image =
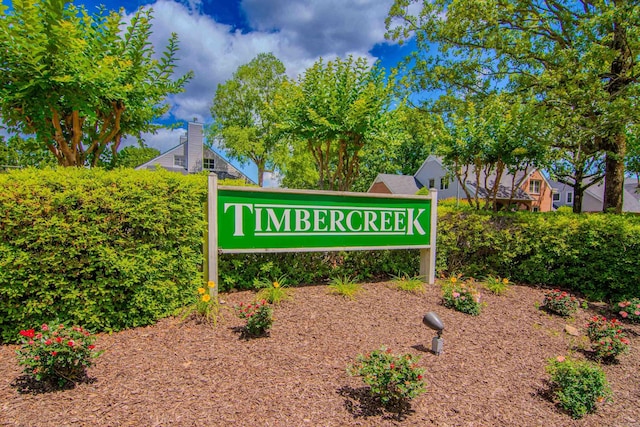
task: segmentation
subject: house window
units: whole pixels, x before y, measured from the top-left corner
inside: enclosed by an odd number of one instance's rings
[[[533,206],[532,208],[532,212],[539,212],[540,210],[541,209],[537,206]]]
[[[203,158],[203,168],[206,170],[214,170],[215,162],[214,164],[214,159]]]
[[[440,181],[440,190],[443,190],[448,189],[449,182],[448,179],[447,179],[443,177]]]
[[[567,203],[573,203],[573,193],[567,193]]]
[[[540,194],[541,182],[540,180],[535,180],[531,179],[529,183],[529,192],[533,194]]]
[[[554,193],[553,196],[553,201],[560,201],[560,194],[558,193]]]
[[[435,179],[429,179],[429,183],[428,188],[435,188]]]
[[[186,167],[185,166],[185,156],[183,155],[174,155],[174,166]]]

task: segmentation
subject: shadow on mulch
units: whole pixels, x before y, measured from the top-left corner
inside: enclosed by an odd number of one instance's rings
[[[61,385],[57,382],[53,380],[37,380],[33,377],[28,375],[23,375],[16,378],[10,385],[17,390],[18,393],[23,394],[34,394],[34,395],[50,393],[74,389],[77,384],[81,383],[90,384],[94,383],[98,380],[94,377],[90,377],[86,375],[77,382],[68,381]]]
[[[575,348],[576,351],[582,353],[586,359],[592,362],[599,363],[609,366],[615,365],[619,365],[620,361],[614,357],[609,357],[600,359],[596,356],[596,352],[594,351],[581,348]]]
[[[244,327],[240,326],[236,326],[238,327],[232,327],[230,328],[233,332],[238,334],[238,339],[248,341],[253,339],[266,338],[270,336],[270,332],[268,331],[260,335],[249,334]]]
[[[439,356],[439,354],[435,352],[431,349],[422,344],[417,344],[410,347],[418,351],[426,353],[429,353],[433,355]]]
[[[377,416],[387,419],[398,421],[402,421],[415,412],[410,406],[410,402],[401,402],[396,405],[389,407],[385,407],[379,399],[371,394],[369,387],[354,388],[349,386],[344,386],[338,389],[338,394],[345,398],[344,405],[346,410],[356,419]]]

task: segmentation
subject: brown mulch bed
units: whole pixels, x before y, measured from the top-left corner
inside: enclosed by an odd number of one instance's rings
[[[564,332],[565,324],[572,324],[584,334],[586,320],[604,307],[592,306],[569,320],[547,314],[535,307],[543,300],[543,289],[515,285],[506,296],[482,295],[487,304],[480,316],[473,317],[442,307],[437,286],[428,286],[425,294],[416,295],[398,291],[388,283],[364,284],[364,289],[355,302],[328,294],[325,285],[293,288],[294,298],[275,308],[275,323],[269,337],[246,340],[237,332],[243,321],[233,315],[232,305],[252,300],[254,293],[242,292],[221,295],[227,301],[224,321],[215,327],[167,318],[152,326],[99,335],[96,345],[104,351],[87,374],[93,379],[68,390],[35,394],[19,393],[16,383],[21,374],[15,355],[16,346],[0,346],[0,425],[7,426],[411,426],[640,426],[640,325],[625,324],[624,328],[631,341],[631,353],[621,356],[618,363],[603,366],[614,394],[612,403],[602,403],[596,413],[574,421],[550,400],[545,365],[549,358],[572,353],[579,358],[590,357],[587,337],[573,337]],[[347,375],[345,367],[359,355],[384,345],[396,352],[420,355],[420,365],[426,368],[427,392],[412,401],[411,410],[403,415],[381,410],[369,396],[361,380]],[[434,310],[444,322],[444,352],[438,356],[429,351],[434,333],[421,323],[422,315]]]

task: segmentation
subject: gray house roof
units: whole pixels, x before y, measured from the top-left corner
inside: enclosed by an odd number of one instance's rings
[[[628,191],[627,186],[625,180],[625,184],[623,192],[623,204],[622,211],[625,212],[640,213],[640,201],[637,197],[633,192]],[[604,181],[596,185],[594,185],[585,190],[585,193],[589,194],[602,203],[604,200],[604,186],[605,188]]]
[[[394,194],[414,194],[424,186],[420,183],[412,176],[389,174],[378,174],[372,186],[376,183],[383,183]]]

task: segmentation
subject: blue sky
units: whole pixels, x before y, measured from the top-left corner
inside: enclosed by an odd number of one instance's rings
[[[209,110],[217,86],[230,78],[237,67],[248,62],[261,52],[271,52],[285,64],[289,77],[295,78],[322,56],[327,60],[350,55],[367,57],[371,63],[379,59],[388,70],[409,52],[410,47],[387,43],[384,37],[386,16],[394,0],[157,0],[153,1],[75,0],[75,4],[84,4],[89,12],[95,12],[98,5],[103,4],[109,9],[116,10],[124,7],[125,21],[140,7],[152,7],[154,16],[151,40],[159,53],[173,31],[179,36],[178,66],[177,73],[182,74],[191,69],[196,76],[185,86],[185,92],[170,98],[171,112],[161,121],[166,122],[197,120],[206,124],[212,122]],[[155,135],[144,135],[147,145],[164,151],[178,144],[181,130],[161,130]],[[254,167],[242,167],[253,179],[257,178]]]

